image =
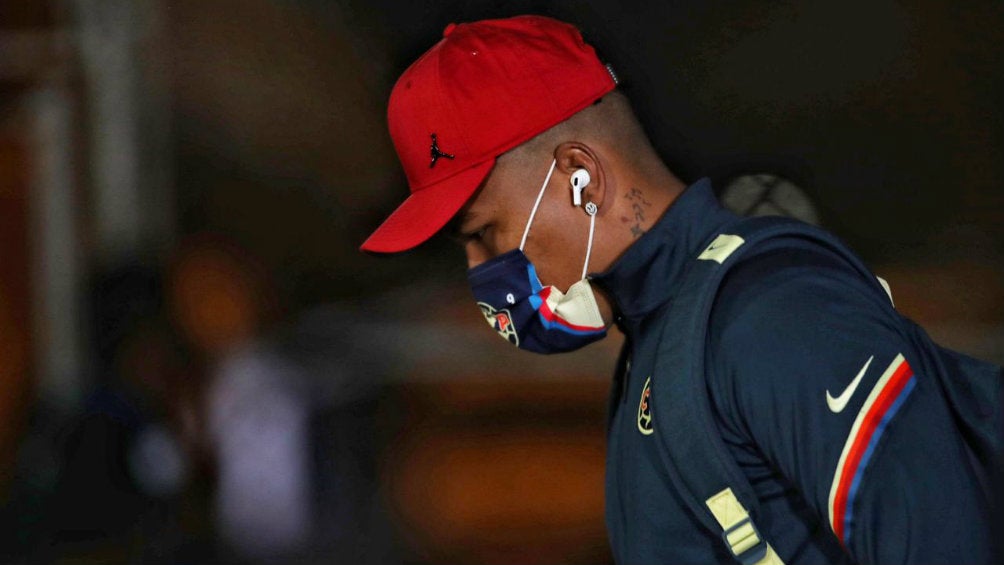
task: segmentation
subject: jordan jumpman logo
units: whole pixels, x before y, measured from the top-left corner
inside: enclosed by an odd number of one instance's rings
[[[454,155],[442,152],[438,146],[436,133],[431,133],[431,141],[432,139],[430,150],[431,157],[430,168],[432,168],[436,165],[437,161],[441,156],[452,160],[456,157]]]

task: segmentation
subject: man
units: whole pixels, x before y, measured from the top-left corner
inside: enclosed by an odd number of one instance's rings
[[[841,242],[824,232],[787,220],[742,220],[718,206],[707,179],[686,187],[660,160],[616,85],[616,79],[572,26],[539,16],[447,26],[443,39],[402,74],[391,95],[388,112],[391,135],[411,186],[411,195],[361,247],[370,252],[399,252],[422,243],[449,223],[463,239],[474,296],[490,324],[514,346],[542,353],[570,351],[602,338],[614,322],[627,335],[611,399],[607,469],[607,523],[615,558],[622,563],[966,563],[991,562],[990,493],[1000,441],[1000,368],[943,350],[894,310],[889,292]]]

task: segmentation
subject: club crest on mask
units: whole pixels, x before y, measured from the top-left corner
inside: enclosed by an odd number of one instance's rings
[[[499,335],[517,347],[519,346],[519,338],[510,313],[508,309],[497,310],[490,305],[484,302],[477,302],[488,324],[497,331]]]

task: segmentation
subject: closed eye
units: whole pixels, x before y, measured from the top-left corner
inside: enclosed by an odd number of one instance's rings
[[[483,240],[489,226],[485,226],[472,231],[464,232],[459,233],[458,238],[461,243],[465,243],[473,241],[479,241]]]
[[[463,228],[472,224],[476,221],[476,217],[468,210],[461,210],[447,225],[445,230],[449,238],[462,245],[468,243],[469,241],[478,239],[484,234],[485,226],[480,227],[474,230]]]

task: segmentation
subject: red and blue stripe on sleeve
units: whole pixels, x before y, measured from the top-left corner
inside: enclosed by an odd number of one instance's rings
[[[899,354],[878,380],[859,412],[848,436],[838,463],[830,490],[828,509],[831,528],[844,546],[849,546],[853,523],[853,505],[864,473],[879,441],[888,424],[899,410],[916,385],[915,374],[901,353]]]

